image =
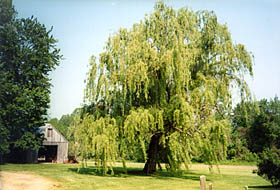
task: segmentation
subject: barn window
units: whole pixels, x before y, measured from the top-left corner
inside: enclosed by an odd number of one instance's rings
[[[48,128],[47,137],[52,137],[52,128]]]

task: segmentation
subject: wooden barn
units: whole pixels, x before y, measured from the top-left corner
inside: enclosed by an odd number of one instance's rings
[[[63,163],[68,160],[68,142],[64,136],[54,127],[50,124],[46,124],[45,126],[40,127],[40,132],[44,134],[45,138],[43,142],[43,147],[39,149],[38,156],[38,161],[41,162]]]

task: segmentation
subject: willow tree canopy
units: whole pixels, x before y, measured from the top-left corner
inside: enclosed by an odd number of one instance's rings
[[[95,104],[101,100],[108,109],[106,118],[95,117],[90,119],[92,123],[85,129],[96,131],[91,133],[87,132],[87,138],[91,139],[86,145],[88,152],[92,155],[103,155],[95,157],[111,162],[119,156],[123,157],[129,151],[133,151],[136,144],[143,148],[143,156],[147,159],[144,171],[150,173],[155,172],[157,163],[164,160],[172,168],[176,168],[182,163],[189,163],[193,155],[200,155],[201,159],[210,163],[223,157],[227,140],[226,135],[226,130],[229,125],[227,117],[231,108],[232,98],[232,89],[239,89],[242,99],[248,95],[248,89],[243,77],[247,74],[252,75],[252,56],[248,53],[243,45],[233,43],[227,26],[218,23],[216,15],[212,12],[204,11],[195,12],[187,8],[176,10],[161,3],[156,3],[154,12],[128,30],[122,28],[108,39],[104,52],[100,54],[98,60],[93,56],[90,62],[91,67],[88,76],[85,96],[88,101]],[[97,151],[96,146],[97,138],[104,139],[104,143]],[[112,154],[104,153],[105,149],[110,150]],[[115,142],[107,143],[106,139],[110,140]],[[111,132],[102,133],[104,131],[111,130]],[[115,149],[109,148],[114,145]]]

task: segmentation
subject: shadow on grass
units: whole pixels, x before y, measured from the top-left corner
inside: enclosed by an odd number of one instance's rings
[[[248,186],[249,189],[259,189],[257,190],[266,189],[275,190],[279,190],[280,188],[280,187],[266,186]]]
[[[190,171],[185,171],[173,172],[164,170],[162,171],[158,171],[152,175],[148,175],[142,171],[144,170],[140,168],[128,168],[126,173],[125,170],[121,167],[115,167],[113,168],[114,172],[114,175],[111,175],[110,171],[107,172],[107,176],[116,177],[128,177],[143,176],[153,177],[159,179],[170,179],[174,178],[187,179],[191,180],[200,181],[200,175],[192,172]],[[102,170],[98,170],[98,167],[94,166],[90,166],[86,168],[68,168],[68,170],[79,174],[91,175],[100,176],[104,176]]]

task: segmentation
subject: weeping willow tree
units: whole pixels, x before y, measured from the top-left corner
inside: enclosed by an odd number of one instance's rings
[[[120,157],[124,158],[127,153],[135,151],[135,147],[142,147],[143,156],[146,161],[144,171],[148,174],[155,172],[158,163],[166,162],[171,169],[178,169],[182,163],[188,166],[193,156],[198,156],[204,161],[210,164],[216,163],[225,156],[227,141],[227,130],[230,124],[228,118],[232,102],[232,90],[237,88],[242,100],[250,96],[244,76],[248,74],[252,76],[252,55],[248,53],[243,45],[233,43],[227,26],[218,23],[216,15],[212,12],[204,11],[195,12],[186,8],[182,8],[177,11],[160,2],[155,5],[155,11],[128,30],[122,28],[108,39],[103,53],[99,55],[98,61],[92,55],[85,94],[87,101],[94,104],[102,100],[107,110],[105,117],[92,117],[90,125],[82,125],[84,131],[81,139],[84,144],[83,149],[89,152],[86,154],[102,160],[103,167],[107,167],[105,162],[110,163]]]

